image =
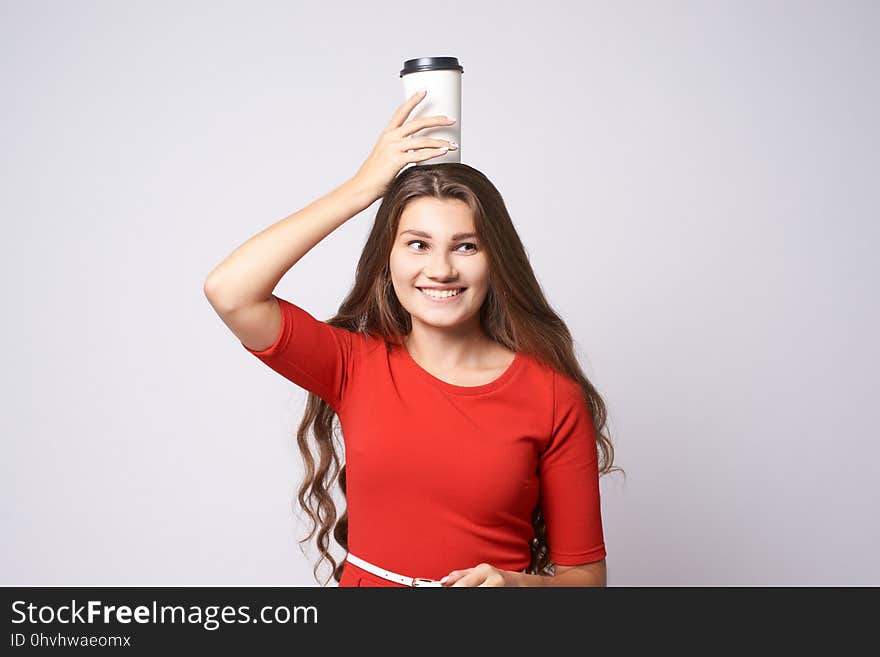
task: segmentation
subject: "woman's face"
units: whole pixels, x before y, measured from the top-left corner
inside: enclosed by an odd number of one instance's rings
[[[391,280],[398,299],[414,320],[436,327],[449,327],[464,324],[477,314],[488,292],[489,278],[488,260],[477,236],[470,208],[464,201],[420,196],[407,204],[401,216],[390,257]],[[419,288],[433,288],[464,289],[451,298],[434,298]]]

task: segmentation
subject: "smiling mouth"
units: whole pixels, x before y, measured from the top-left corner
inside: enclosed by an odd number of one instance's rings
[[[434,291],[423,288],[416,288],[425,296],[434,301],[448,301],[459,297],[463,291],[467,289],[465,287],[454,290]]]

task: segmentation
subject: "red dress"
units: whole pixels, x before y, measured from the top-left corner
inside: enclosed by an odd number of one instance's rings
[[[326,324],[291,302],[278,298],[283,325],[274,344],[262,351],[247,350],[284,377],[328,402],[338,414],[344,439],[347,480],[348,542],[351,553],[383,568],[408,576],[434,579],[485,562],[504,570],[523,571],[530,563],[529,541],[534,537],[531,515],[540,497],[551,561],[564,566],[598,561],[606,557],[601,517],[597,448],[590,413],[578,383],[520,352],[502,375],[485,385],[461,386],[442,381],[419,366],[402,345]],[[403,586],[367,572],[346,561],[339,586]]]

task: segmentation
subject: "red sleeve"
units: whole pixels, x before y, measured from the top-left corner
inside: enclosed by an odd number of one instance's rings
[[[332,406],[337,413],[345,400],[353,369],[353,360],[361,343],[359,335],[340,327],[333,326],[317,319],[300,307],[276,296],[281,311],[282,321],[280,332],[273,344],[263,351],[255,351],[241,343],[244,348],[287,379],[308,391],[316,394]]]
[[[554,373],[554,414],[551,438],[539,460],[539,473],[541,485],[541,505],[546,527],[550,561],[560,565],[578,565],[602,560],[606,555],[601,516],[598,470],[598,451],[590,411],[579,384],[574,380]]]

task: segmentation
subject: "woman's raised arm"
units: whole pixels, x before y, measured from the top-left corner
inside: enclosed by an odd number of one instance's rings
[[[208,275],[203,288],[206,296],[218,314],[232,313],[241,308],[265,302],[270,299],[280,279],[309,251],[334,230],[374,202],[375,198],[352,179],[295,213],[266,228],[237,248]]]
[[[405,123],[407,116],[423,97],[419,92],[396,109],[367,159],[351,179],[306,207],[265,229],[237,248],[208,275],[204,287],[205,295],[219,314],[232,313],[241,308],[267,302],[281,278],[310,250],[335,229],[383,196],[387,187],[405,165],[441,155],[448,150],[449,141],[426,137],[410,138],[416,131],[433,126],[451,123],[444,116],[422,117]]]

